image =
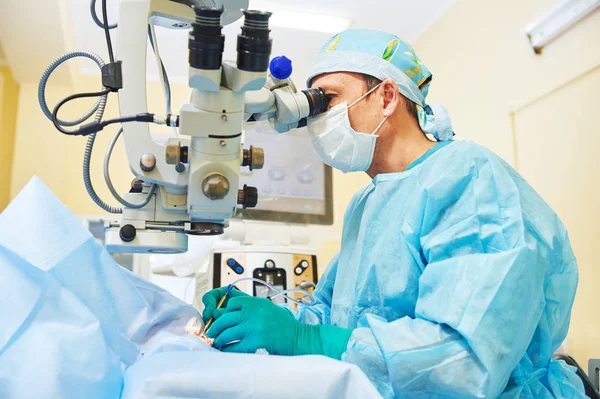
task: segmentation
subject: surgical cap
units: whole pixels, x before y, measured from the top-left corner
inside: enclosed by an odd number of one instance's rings
[[[322,74],[336,72],[351,72],[369,75],[381,80],[390,79],[394,80],[398,86],[401,94],[416,104],[419,112],[419,123],[423,131],[433,135],[438,141],[451,139],[454,135],[448,113],[444,108],[438,105],[429,106],[425,100],[428,93],[432,75],[428,68],[421,62],[412,46],[394,35],[374,30],[347,30],[331,38],[320,51],[313,65],[307,81],[307,86],[311,85],[313,79]]]

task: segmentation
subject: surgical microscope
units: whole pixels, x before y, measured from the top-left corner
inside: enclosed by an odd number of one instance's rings
[[[152,253],[180,253],[187,251],[188,235],[215,235],[222,234],[239,207],[254,208],[259,200],[256,187],[239,186],[241,167],[261,170],[266,154],[257,147],[243,148],[243,126],[247,121],[270,120],[279,133],[306,125],[306,119],[327,111],[329,99],[321,88],[297,91],[288,74],[269,74],[269,70],[289,60],[279,57],[271,60],[270,12],[248,10],[248,0],[120,0],[119,10],[117,59],[101,66],[103,87],[98,103],[105,103],[108,91],[118,92],[120,118],[113,121],[96,120],[69,132],[74,135],[87,135],[92,142],[85,150],[91,152],[94,135],[109,123],[120,122],[129,166],[136,179],[130,191],[123,196],[122,208],[107,208],[114,213],[121,213],[120,220],[105,220],[105,245],[109,252]],[[190,101],[181,107],[178,114],[148,114],[146,99],[146,63],[147,33],[155,26],[173,29],[190,29],[188,49]],[[241,18],[245,19],[237,40],[237,62],[222,61],[225,39],[221,28]],[[178,128],[179,133],[162,144],[155,142],[149,131],[150,122]],[[58,105],[52,116],[58,130],[74,125],[58,119]],[[95,194],[87,179],[85,185],[93,199]],[[53,70],[60,62],[48,68]]]

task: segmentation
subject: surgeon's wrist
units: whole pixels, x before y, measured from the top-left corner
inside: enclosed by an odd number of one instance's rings
[[[352,331],[352,330],[330,325],[312,325],[299,323],[298,329],[297,342],[294,355],[304,355],[317,354],[340,360],[347,347]]]

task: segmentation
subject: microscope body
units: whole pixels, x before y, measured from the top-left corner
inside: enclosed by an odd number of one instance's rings
[[[154,142],[147,123],[123,123],[123,134],[129,166],[138,181],[124,198],[131,203],[141,203],[154,183],[157,187],[153,198],[141,209],[124,208],[121,221],[105,221],[106,248],[111,252],[152,253],[178,253],[187,251],[187,235],[221,235],[238,208],[257,206],[258,194],[255,187],[239,187],[240,168],[261,169],[264,162],[264,152],[258,148],[243,149],[243,124],[250,119],[272,119],[276,131],[283,132],[302,125],[305,118],[326,111],[328,100],[321,89],[309,89],[298,93],[290,79],[291,61],[287,75],[269,76],[271,41],[268,23],[270,12],[247,11],[248,0],[216,0],[216,7],[191,7],[182,0],[120,0],[118,39],[118,57],[122,64],[123,88],[119,90],[119,105],[121,116],[147,112],[146,96],[146,35],[149,23],[174,29],[192,29],[189,36],[189,86],[192,91],[190,102],[182,106],[178,117],[179,135],[168,139],[164,145]],[[225,37],[221,33],[223,25],[239,19],[243,13],[245,20],[237,40],[237,62],[222,62]],[[166,124],[174,126],[176,122],[167,116]]]
[[[137,252],[174,253],[187,251],[187,234],[207,235],[222,234],[228,219],[234,216],[238,205],[251,208],[257,204],[257,190],[247,186],[238,190],[241,165],[257,169],[261,168],[264,157],[259,149],[244,150],[242,146],[244,114],[244,93],[250,90],[261,90],[266,82],[271,45],[268,27],[268,13],[248,12],[246,18],[252,21],[258,20],[258,26],[246,30],[245,34],[260,30],[258,38],[240,35],[237,41],[258,41],[258,58],[266,58],[268,62],[242,69],[234,64],[223,65],[222,58],[225,37],[221,34],[224,9],[198,7],[194,9],[182,4],[164,0],[121,0],[119,26],[119,56],[123,66],[123,89],[119,92],[120,114],[145,111],[146,90],[145,83],[146,33],[148,23],[158,22],[163,26],[178,28],[192,28],[189,38],[189,85],[192,90],[190,103],[182,105],[178,118],[179,137],[170,138],[164,146],[152,141],[147,125],[137,124],[124,125],[125,144],[130,167],[135,176],[144,183],[142,188],[133,189],[125,198],[133,200],[146,194],[151,184],[158,184],[155,197],[142,209],[125,209],[120,222],[106,222],[107,249],[114,252]],[[238,9],[247,7],[247,1]]]

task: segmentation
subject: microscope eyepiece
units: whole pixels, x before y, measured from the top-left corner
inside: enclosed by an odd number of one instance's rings
[[[306,97],[308,104],[308,116],[301,118],[298,122],[297,128],[306,127],[308,122],[308,118],[317,116],[327,111],[328,109],[329,103],[331,100],[331,95],[326,94],[322,88],[311,88],[300,91]],[[300,95],[299,93],[295,95]]]
[[[313,117],[321,114],[327,111],[331,96],[326,94],[322,88],[312,88],[301,91],[306,97],[308,101],[309,105],[309,113],[308,117]]]
[[[269,67],[272,44],[268,21],[272,14],[269,12],[265,12],[253,10],[246,10],[244,13],[244,24],[241,29],[243,31],[238,35],[237,48],[237,67],[242,70],[253,72],[263,72],[267,71]]]
[[[215,70],[221,68],[225,38],[222,32],[221,17],[223,9],[210,8],[206,7],[195,7],[196,18],[192,25],[193,28],[189,36],[189,63],[193,68],[208,70]]]
[[[271,12],[265,12],[257,10],[245,10],[244,13],[245,18],[244,23],[242,29],[250,30],[248,36],[257,37],[268,38],[270,33],[268,22],[272,14]]]

